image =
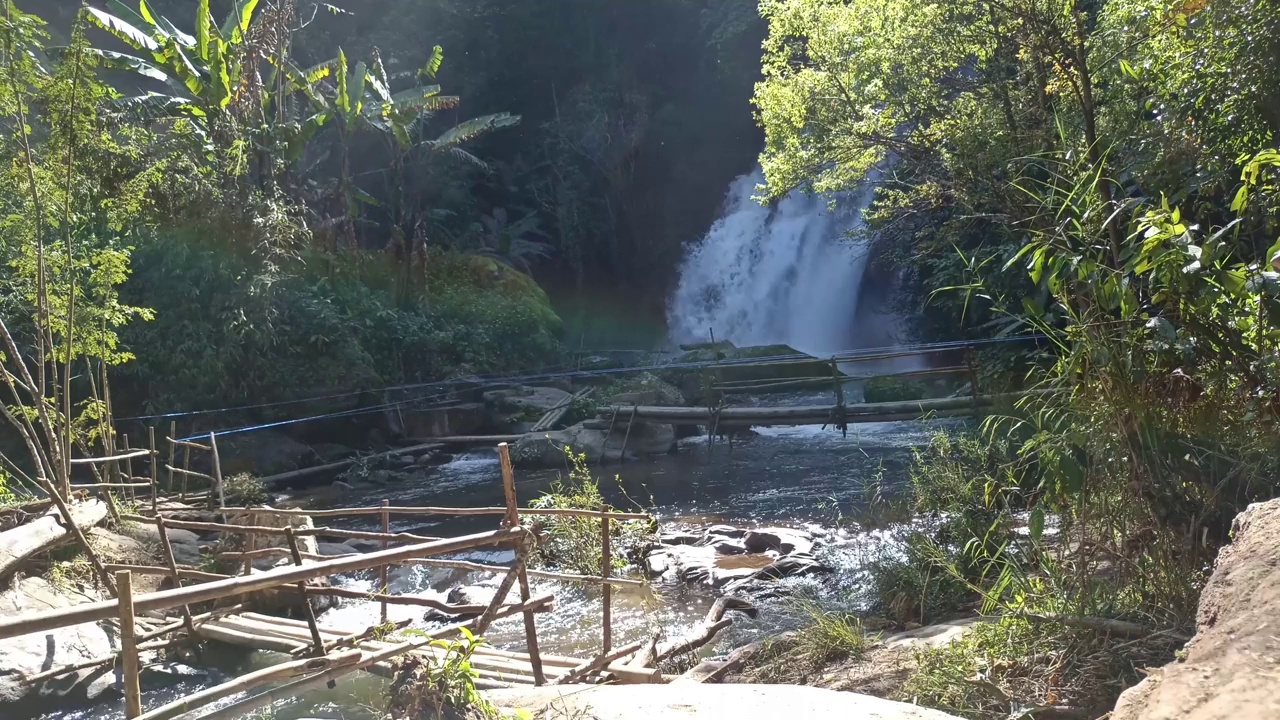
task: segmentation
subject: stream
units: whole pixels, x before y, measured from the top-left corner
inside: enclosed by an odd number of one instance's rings
[[[914,448],[928,441],[931,434],[958,421],[853,424],[846,439],[838,431],[812,426],[757,429],[751,436],[735,438],[732,449],[722,440],[709,447],[705,436],[682,440],[678,453],[642,462],[596,468],[606,498],[618,508],[645,507],[666,527],[698,527],[721,523],[745,527],[779,525],[806,528],[822,540],[814,555],[837,572],[825,578],[793,578],[779,581],[817,597],[825,607],[847,607],[859,604],[858,560],[883,541],[878,533],[860,531],[841,519],[866,508],[870,489],[876,484],[890,488],[904,484]],[[386,498],[394,505],[492,506],[504,504],[496,453],[479,452],[457,456],[449,464],[425,469],[412,481],[393,485],[359,484],[343,505],[374,506]],[[705,590],[692,590],[676,582],[655,581],[645,588],[617,587],[613,597],[613,636],[616,647],[652,635],[659,627],[672,636],[699,621],[715,599]],[[600,591],[597,587],[532,578],[532,593],[555,592],[555,611],[538,615],[539,645],[543,652],[570,655],[598,648],[600,640]],[[374,720],[385,703],[387,682],[363,672],[341,678],[334,689],[322,688],[277,706],[269,717],[279,719]],[[206,651],[199,674],[179,678],[163,691],[143,691],[149,707],[281,660],[279,655],[225,648]],[[756,599],[762,613],[757,621],[736,615],[734,624],[707,653],[719,652],[789,628],[799,621],[786,599]],[[420,567],[394,569],[391,578],[392,593],[420,592],[484,578],[480,575]],[[449,536],[485,531],[496,526],[492,516],[471,516],[424,523],[422,518],[393,518],[392,530]],[[379,606],[374,602],[349,601],[321,615],[321,623],[355,632],[377,623]],[[559,472],[517,470],[517,492],[523,506],[547,490]],[[523,623],[518,616],[494,623],[486,638],[497,647],[524,649]],[[102,707],[49,714],[41,720],[105,720],[119,716],[119,708]],[[368,574],[331,579],[340,586],[372,590],[375,577]],[[390,606],[391,620],[411,618],[424,629],[421,607]],[[473,551],[457,557],[492,562],[510,559],[510,553]],[[377,519],[353,518],[332,526],[376,530]]]

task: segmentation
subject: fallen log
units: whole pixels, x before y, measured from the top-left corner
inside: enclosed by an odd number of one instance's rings
[[[52,507],[42,515],[22,525],[0,533],[0,579],[6,578],[19,568],[24,561],[63,542],[73,539],[76,535],[62,523],[61,511]],[[91,528],[107,518],[107,506],[100,500],[92,499],[71,504],[68,508],[72,522],[77,528],[86,529]]]
[[[655,664],[674,656],[693,651],[710,643],[720,631],[732,625],[732,620],[723,616],[729,611],[740,612],[752,618],[757,617],[759,611],[752,604],[739,598],[721,597],[716,601],[702,622],[683,636],[664,643],[658,647]]]

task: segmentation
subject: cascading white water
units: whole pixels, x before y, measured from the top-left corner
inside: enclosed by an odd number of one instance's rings
[[[858,347],[860,333],[855,321],[867,256],[862,240],[851,240],[848,235],[863,222],[863,211],[872,200],[875,176],[869,176],[860,190],[833,198],[797,191],[767,207],[752,199],[757,185],[764,181],[760,169],[736,179],[730,186],[724,214],[687,254],[681,267],[679,284],[667,310],[671,338],[680,343],[706,342],[713,332],[716,340],[728,340],[739,346],[784,344],[817,357]]]

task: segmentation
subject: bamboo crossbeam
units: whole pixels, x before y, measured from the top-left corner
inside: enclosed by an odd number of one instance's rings
[[[312,536],[354,539],[385,540],[393,542],[426,542],[439,541],[443,538],[405,533],[392,533],[386,534],[370,531],[360,531],[320,527],[316,528],[294,528],[294,533],[298,536]],[[165,522],[168,527],[208,532],[236,532],[246,534],[270,535],[284,537],[287,529],[282,527],[240,525],[225,523],[171,519],[166,517]],[[155,524],[156,518],[135,515],[124,515],[123,520],[149,524]]]
[[[513,528],[469,535],[448,540],[411,545],[344,558],[339,558],[297,567],[283,567],[248,576],[238,576],[187,587],[145,594],[135,597],[136,612],[147,612],[235,596],[320,577],[371,569],[388,562],[401,562],[483,546],[500,545],[523,541],[528,531],[521,528]],[[46,612],[0,618],[0,639],[106,619],[117,613],[119,600],[105,600]]]
[[[150,488],[151,484],[147,482],[135,483],[116,483],[109,482],[105,483],[81,484],[74,484],[70,486],[74,490],[102,490],[125,489]]]
[[[465,561],[430,558],[420,558],[407,561],[406,564],[420,565],[465,570],[476,572],[503,573],[510,571],[510,567],[505,566],[489,565]],[[601,576],[594,576],[530,569],[526,571],[529,576],[549,579],[600,585],[606,582]],[[643,587],[647,584],[643,581],[623,578],[611,577],[606,580],[611,585],[623,586]]]
[[[596,657],[581,664],[569,671],[552,680],[551,684],[556,685],[569,684],[588,675],[593,672],[601,669],[613,662],[634,653],[642,647],[646,641],[638,641]]]
[[[105,569],[109,572],[114,572],[122,570],[126,570],[139,575],[171,575],[170,570],[165,567],[122,564],[105,564]],[[207,572],[180,566],[178,572],[182,578],[207,581],[224,579],[232,576],[224,574]]]
[[[227,697],[259,687],[266,684],[307,674],[356,664],[364,654],[359,651],[354,651],[283,663],[237,677],[227,682],[186,696],[178,700],[151,710],[140,716],[137,720],[169,720],[197,708]]]
[[[173,472],[186,477],[193,477],[205,480],[211,483],[215,482],[215,478],[213,476],[195,471],[170,466],[166,464],[166,469]]]
[[[218,553],[218,559],[234,561],[251,560],[256,558],[273,557],[292,557],[289,548],[270,547],[247,551]],[[360,554],[355,552],[338,555],[324,555],[316,553],[300,552],[302,559],[311,560],[323,560],[333,558],[344,558]]]
[[[481,613],[486,609],[487,605],[454,605],[431,598],[415,595],[398,595],[355,590],[348,588],[326,587],[308,587],[306,591],[308,595],[340,597],[341,598],[382,602],[392,605],[427,607],[452,615],[472,615]]]
[[[166,437],[165,440],[170,443],[176,446],[182,446],[204,451],[209,451],[211,450],[210,446],[195,442],[183,440],[175,439],[171,437]]]
[[[32,685],[57,676],[86,669],[119,662],[123,651],[119,651],[110,654],[54,668],[22,677],[23,682]],[[147,636],[139,635],[136,650],[140,652],[170,648],[187,641],[186,638],[179,638],[147,643],[143,643],[142,639]],[[179,622],[178,627],[182,626]],[[167,632],[174,628],[170,628]]]
[[[149,450],[143,449],[106,457],[88,458],[74,458],[69,461],[72,465],[81,464],[102,464],[146,456],[150,454]]]

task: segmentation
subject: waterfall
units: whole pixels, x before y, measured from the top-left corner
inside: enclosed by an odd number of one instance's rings
[[[883,328],[859,327],[859,304],[867,255],[863,240],[849,240],[849,233],[862,225],[864,209],[871,203],[876,176],[870,176],[859,190],[831,197],[796,191],[768,207],[753,199],[756,186],[764,181],[761,169],[736,179],[729,188],[725,210],[703,239],[688,251],[681,266],[679,283],[668,307],[669,333],[677,343],[706,342],[713,332],[716,340],[728,340],[739,346],[783,344],[818,357],[865,345],[873,340],[869,334],[883,335]]]

